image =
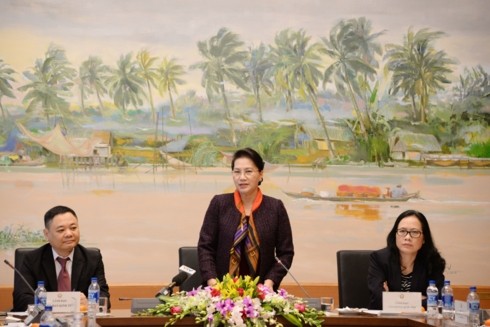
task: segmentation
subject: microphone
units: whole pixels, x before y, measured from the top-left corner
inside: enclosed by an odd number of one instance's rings
[[[38,303],[24,321],[24,324],[27,326],[34,322],[39,322],[40,318],[44,311],[44,306],[42,303]],[[6,258],[3,263],[5,263],[14,270],[17,274],[35,295],[35,291],[26,279],[19,270],[12,265]]]
[[[6,259],[5,258],[4,263],[5,263],[15,271],[21,278],[24,282],[29,288],[33,293],[34,295],[35,291],[29,283],[25,278],[20,272],[17,268],[16,268]]]
[[[179,273],[175,276],[172,278],[172,282],[168,285],[162,288],[155,296],[156,297],[163,295],[167,296],[172,294],[172,290],[174,286],[179,286],[183,283],[191,276],[195,273],[195,270],[191,268],[184,265],[182,265],[179,269]]]
[[[290,271],[280,260],[276,255],[275,257],[276,261],[282,266],[293,279],[296,283],[301,289],[308,298],[312,298],[311,297],[307,291],[304,288],[296,279]]]

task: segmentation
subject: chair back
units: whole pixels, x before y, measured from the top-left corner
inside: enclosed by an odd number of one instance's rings
[[[180,287],[180,291],[189,291],[200,286],[203,283],[199,268],[197,249],[197,247],[185,246],[179,248],[179,266],[184,265],[197,271],[185,281]]]
[[[20,269],[24,260],[25,256],[30,252],[36,249],[38,249],[34,247],[21,247],[15,249],[14,260],[15,260],[14,265],[16,269]],[[95,247],[87,247],[86,249],[89,251],[95,251],[100,252],[100,249]],[[14,279],[14,284],[20,276],[16,273]]]
[[[14,258],[14,265],[17,270],[20,270],[21,267],[25,257],[29,252],[37,248],[33,247],[20,247],[22,248],[17,248],[15,249]],[[20,283],[25,283],[19,273],[15,272],[14,275],[14,285],[18,285]]]
[[[15,268],[20,269],[20,267],[21,267],[26,254],[35,249],[37,249],[33,247],[23,247],[19,248],[16,248],[15,251],[14,257],[15,263],[14,261]]]
[[[338,289],[339,293],[339,308],[349,307],[352,308],[368,308],[370,297],[367,281],[369,261],[369,257],[373,250],[339,250],[337,254]]]

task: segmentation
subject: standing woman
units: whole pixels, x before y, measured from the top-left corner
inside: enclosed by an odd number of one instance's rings
[[[287,272],[281,263],[289,269],[292,263],[294,251],[291,226],[287,212],[281,200],[263,194],[259,186],[263,180],[264,161],[256,151],[250,148],[245,148],[235,152],[231,164],[233,180],[236,188],[234,193],[215,195],[211,201],[204,218],[199,237],[198,247],[199,267],[204,283],[209,286],[216,284],[216,279],[220,279],[228,273],[233,276],[243,276],[260,277],[259,282],[276,291]]]
[[[443,287],[444,279],[445,262],[434,244],[427,219],[422,213],[414,210],[407,210],[399,215],[387,238],[387,247],[372,253],[370,257],[370,262],[368,272],[368,286],[371,294],[370,299],[369,309],[382,309],[382,291],[421,292],[423,297],[422,305],[426,307],[426,289],[430,280],[435,280],[439,291]]]

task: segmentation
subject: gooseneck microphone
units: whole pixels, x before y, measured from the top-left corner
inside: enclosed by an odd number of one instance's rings
[[[172,282],[168,285],[162,288],[155,296],[156,297],[163,295],[167,296],[172,294],[172,290],[174,286],[179,286],[183,283],[191,276],[195,273],[195,270],[184,265],[182,265],[179,269],[179,273],[175,276],[172,278]]]
[[[41,302],[34,307],[34,309],[29,314],[24,321],[24,324],[27,326],[34,322],[39,322],[41,316],[44,312],[44,306]],[[33,293],[35,295],[35,291],[26,279],[19,270],[12,265],[6,258],[3,263],[5,263],[13,269]]]
[[[14,266],[6,259],[5,258],[4,263],[5,263],[15,271],[21,278],[24,282],[29,288],[33,293],[34,295],[35,291],[29,283],[16,267]]]
[[[296,279],[290,271],[280,260],[276,255],[275,257],[276,261],[282,266],[293,279],[296,283],[301,289],[308,298],[312,298],[311,297],[307,291],[304,288]]]
[[[174,276],[171,283],[161,289],[155,296],[156,297],[163,295],[171,295],[172,293],[172,288],[175,286],[180,286],[188,277],[188,275],[184,272],[180,272],[175,276]]]

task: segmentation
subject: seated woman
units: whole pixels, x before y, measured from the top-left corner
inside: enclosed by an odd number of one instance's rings
[[[373,252],[370,257],[368,272],[368,286],[371,294],[369,308],[378,310],[382,309],[382,291],[421,292],[424,300],[422,304],[425,308],[426,289],[430,280],[434,279],[439,290],[443,287],[444,279],[445,262],[434,244],[427,219],[422,213],[414,210],[407,210],[399,215],[387,237],[387,247]]]

